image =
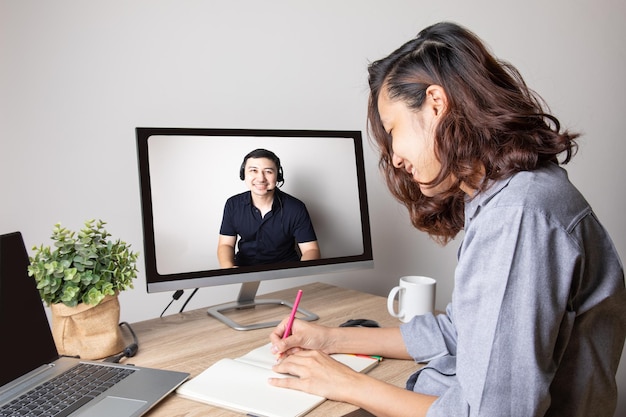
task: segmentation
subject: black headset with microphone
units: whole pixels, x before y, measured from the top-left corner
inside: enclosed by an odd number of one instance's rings
[[[276,154],[266,149],[259,148],[252,151],[247,154],[244,158],[240,168],[240,179],[243,181],[245,178],[245,167],[246,163],[249,158],[264,158],[272,160],[275,164],[277,168],[277,186],[280,187],[284,184],[283,170],[281,165],[280,160]]]

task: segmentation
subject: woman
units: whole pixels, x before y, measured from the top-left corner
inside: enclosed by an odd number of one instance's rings
[[[422,315],[397,328],[330,328],[295,320],[291,336],[281,340],[285,321],[272,332],[273,351],[282,358],[274,370],[300,376],[296,379],[271,379],[270,384],[306,391],[360,406],[378,416],[613,416],[617,397],[615,378],[626,331],[626,293],[622,266],[611,240],[580,193],[572,186],[560,165],[568,162],[576,152],[576,134],[561,130],[558,120],[547,112],[513,67],[496,59],[473,33],[453,23],[439,23],[427,28],[389,56],[370,65],[369,129],[380,152],[380,165],[392,194],[408,208],[413,225],[444,244],[464,230],[451,302],[445,315]],[[328,353],[355,352],[427,362],[426,366],[408,380],[406,391],[347,369],[328,357]]]

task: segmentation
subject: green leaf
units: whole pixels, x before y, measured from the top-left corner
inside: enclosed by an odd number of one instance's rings
[[[49,304],[62,302],[69,306],[74,306],[80,303],[98,304],[107,295],[113,295],[117,291],[133,288],[132,281],[137,275],[137,265],[138,253],[131,251],[130,246],[119,239],[115,241],[108,239],[111,235],[104,228],[106,222],[92,219],[85,222],[83,227],[77,233],[62,227],[60,223],[54,225],[51,238],[53,242],[53,246],[33,246],[33,256],[29,257],[28,275],[34,277],[42,299]]]

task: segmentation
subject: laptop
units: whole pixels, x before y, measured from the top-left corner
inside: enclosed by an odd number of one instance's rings
[[[52,416],[63,407],[59,402],[71,402],[64,398],[69,388],[51,389],[49,381],[63,373],[75,373],[74,366],[87,367],[86,373],[78,376],[81,382],[68,384],[72,386],[88,387],[87,380],[94,374],[115,375],[109,381],[119,381],[109,388],[91,393],[58,415],[76,417],[122,417],[141,416],[161,400],[171,393],[189,377],[187,373],[105,362],[89,361],[60,356],[56,348],[45,310],[33,277],[28,276],[27,269],[29,262],[28,255],[20,232],[0,235],[0,334],[2,338],[0,345],[0,356],[2,363],[0,370],[0,416],[41,415],[27,409],[35,408],[36,403],[47,401],[56,404],[46,416]],[[22,401],[23,395],[38,387],[37,401],[30,400]]]

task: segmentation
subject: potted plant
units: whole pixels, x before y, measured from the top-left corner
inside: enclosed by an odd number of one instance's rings
[[[55,224],[51,238],[55,247],[41,245],[33,247],[34,254],[30,258],[28,269],[29,275],[34,277],[42,299],[52,310],[52,330],[59,353],[89,359],[97,359],[117,353],[123,349],[123,338],[119,329],[120,310],[118,296],[119,292],[133,287],[133,280],[137,275],[137,253],[130,250],[130,245],[118,239],[114,241],[109,239],[111,235],[105,229],[105,221],[92,219],[85,222],[83,228],[77,233],[62,227],[60,223]]]

